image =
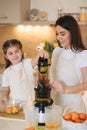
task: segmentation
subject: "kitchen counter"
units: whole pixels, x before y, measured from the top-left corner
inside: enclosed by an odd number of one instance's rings
[[[23,130],[28,127],[29,127],[29,123],[24,119],[24,114],[22,110],[20,113],[16,114],[7,114],[3,112],[0,112],[0,130]]]
[[[29,123],[27,121],[19,119],[21,120],[18,119],[14,119],[10,118],[9,119],[5,118],[1,118],[0,116],[0,130],[24,130],[25,128],[29,128]],[[61,129],[51,129],[54,130],[63,130]],[[47,130],[48,130],[48,129],[47,128]]]
[[[29,127],[28,124],[29,123],[24,120],[20,119],[4,118],[0,117],[0,130],[23,130],[28,127]]]
[[[30,127],[28,126],[28,122],[26,122],[24,118],[24,114],[22,110],[20,113],[16,114],[7,114],[3,112],[0,112],[0,130],[23,130],[27,127]]]
[[[4,118],[17,119],[25,120],[23,119],[25,118],[24,115],[23,111],[18,112],[20,113],[14,114],[8,114],[4,112],[0,112],[0,119],[1,117]]]
[[[0,112],[0,130],[24,130],[25,128],[29,128],[29,122],[25,120],[24,114],[23,111],[21,111],[17,114],[9,114],[2,112]],[[56,130],[62,130],[60,128]],[[47,130],[49,129],[44,129]]]

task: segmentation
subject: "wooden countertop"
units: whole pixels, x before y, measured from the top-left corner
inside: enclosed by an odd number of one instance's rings
[[[20,119],[24,119],[24,115],[23,111],[18,112],[20,113],[12,114],[8,114],[4,112],[0,112],[0,117],[9,118]]]

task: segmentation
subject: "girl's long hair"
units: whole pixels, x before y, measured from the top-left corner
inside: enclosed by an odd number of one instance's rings
[[[6,55],[7,51],[9,47],[15,46],[22,50],[22,44],[19,40],[15,39],[13,39],[9,40],[5,41],[5,42],[2,47],[4,55]],[[4,59],[5,57],[5,61],[6,63],[5,68],[7,68],[12,64],[5,56]],[[21,60],[24,58],[23,53],[22,55],[22,59]]]

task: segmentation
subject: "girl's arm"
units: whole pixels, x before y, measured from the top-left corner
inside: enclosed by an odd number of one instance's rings
[[[8,87],[3,87],[2,90],[2,101],[6,102],[9,98],[10,88]]]

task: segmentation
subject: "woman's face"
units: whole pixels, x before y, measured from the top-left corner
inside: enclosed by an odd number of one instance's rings
[[[12,46],[8,48],[7,51],[7,52],[5,56],[13,65],[17,64],[21,61],[23,52],[22,51],[22,50],[15,46]]]
[[[70,32],[62,27],[58,25],[57,27],[56,25],[56,37],[59,42],[62,48],[63,47],[66,49],[70,49],[70,38],[71,40]]]

